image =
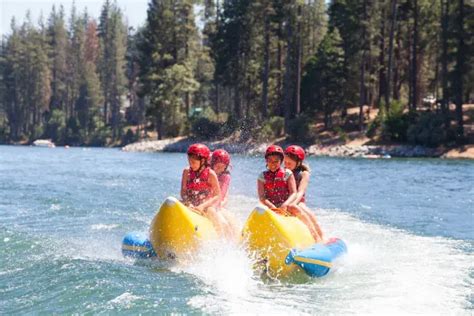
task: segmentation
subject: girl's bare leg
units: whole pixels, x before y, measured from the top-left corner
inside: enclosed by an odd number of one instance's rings
[[[305,203],[299,203],[298,205],[303,212],[306,213],[316,230],[320,238],[320,240],[323,240],[323,233],[317,220],[317,218],[315,214],[309,209]]]
[[[212,207],[208,207],[206,210],[206,217],[211,221],[215,228],[217,233],[221,237],[225,235],[225,228],[224,230],[225,224],[225,220],[222,215],[220,215],[216,208]]]
[[[239,226],[237,220],[233,214],[229,211],[227,209],[221,208],[219,211],[225,219],[228,225],[227,230],[229,240],[236,241],[238,240],[239,232]]]
[[[307,227],[315,240],[317,242],[321,240],[321,238],[318,233],[318,232],[311,219],[305,211],[297,205],[290,205],[289,209],[291,213],[296,215]]]

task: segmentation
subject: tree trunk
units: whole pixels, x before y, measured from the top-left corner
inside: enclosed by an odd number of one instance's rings
[[[388,64],[387,79],[385,99],[385,105],[388,112],[390,101],[390,90],[393,62],[393,47],[394,35],[396,26],[397,18],[397,0],[392,0],[391,11],[390,29],[389,38],[389,49]]]
[[[240,90],[238,82],[237,84],[234,88],[234,112],[235,118],[237,121],[240,120],[241,116],[241,105]]]
[[[263,62],[264,68],[263,66],[262,81],[262,112],[261,112],[263,119],[266,119],[268,115],[268,89],[270,61],[270,23],[269,19],[268,14],[265,14],[264,29],[264,51]]]
[[[379,60],[379,78],[378,82],[379,84],[379,88],[377,100],[377,107],[380,109],[382,97],[385,93],[386,88],[385,87],[386,82],[385,71],[385,15],[385,6],[383,6],[381,15],[382,15],[381,21],[380,34],[380,44],[379,49],[380,47]]]
[[[396,47],[394,50],[394,56],[393,75],[392,82],[393,80],[393,85],[392,96],[394,100],[400,100],[400,94],[401,88],[403,81],[401,77],[402,77],[400,73],[401,55],[402,46],[401,41],[401,35],[402,33],[401,28],[399,23],[396,38]]]
[[[217,83],[215,83],[215,98],[216,114],[218,115],[220,112],[220,85]]]
[[[295,99],[295,108],[294,112],[296,115],[300,114],[301,110],[300,100],[301,80],[302,64],[301,66],[302,60],[302,47],[301,24],[301,5],[299,5],[298,8],[298,13],[297,20],[298,18],[297,27],[297,47],[296,58],[297,56],[296,65],[296,76]]]
[[[189,118],[190,108],[191,99],[190,94],[191,93],[187,92],[185,94],[185,105],[186,117]]]
[[[441,72],[442,80],[442,95],[441,108],[442,114],[444,118],[444,127],[446,131],[450,128],[449,103],[448,77],[448,57],[447,53],[448,49],[448,34],[449,2],[450,0],[441,0],[442,16],[441,27],[442,25],[442,30],[441,34],[442,38],[442,55],[441,60],[442,68]]]
[[[413,17],[414,21],[413,30],[412,55],[412,65],[411,88],[411,102],[410,106],[412,111],[416,111],[417,107],[418,97],[418,91],[417,87],[418,79],[417,80],[418,74],[418,64],[417,59],[418,49],[417,50],[418,43],[418,0],[413,0]]]
[[[363,42],[362,47],[362,56],[360,64],[359,92],[359,131],[363,131],[363,123],[364,119],[363,108],[366,101],[366,97],[365,74],[366,66],[367,60],[366,62],[367,46],[367,28],[365,24],[367,21],[367,3],[365,0],[363,3],[363,25],[362,34],[361,38]]]
[[[464,135],[463,116],[463,111],[462,107],[463,103],[463,80],[465,57],[464,29],[464,0],[459,0],[459,16],[457,20],[458,24],[458,47],[456,59],[456,66],[457,70],[456,72],[455,87],[456,113],[457,125],[456,134],[458,141],[463,142]]]
[[[292,25],[292,21],[291,17],[288,17],[287,22],[286,36],[287,42],[287,51],[285,72],[285,76],[283,86],[284,100],[283,100],[285,120],[285,130],[287,133],[289,126],[289,122],[292,117],[293,113],[292,108],[292,104],[294,95],[293,82],[292,84],[293,76],[293,63],[294,45]]]
[[[279,31],[277,50],[277,76],[276,80],[277,90],[277,95],[278,105],[279,107],[277,111],[277,115],[282,116],[284,116],[284,111],[282,95],[282,83],[283,61],[283,57],[281,39],[281,35],[283,32],[282,27],[282,23],[280,22],[278,27]]]
[[[162,132],[163,128],[162,127],[162,113],[158,113],[158,115],[156,117],[156,123],[155,121],[156,126],[155,128],[157,132],[157,138],[158,140],[162,140],[163,137]]]

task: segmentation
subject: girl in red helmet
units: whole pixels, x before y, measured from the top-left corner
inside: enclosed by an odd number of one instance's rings
[[[310,170],[308,166],[303,163],[305,156],[304,149],[299,146],[293,145],[286,148],[284,161],[285,167],[292,171],[295,178],[297,189],[296,197],[295,198],[289,207],[289,211],[300,219],[308,228],[316,241],[322,241],[323,234],[318,223],[315,214],[305,205],[305,194],[309,182]]]
[[[230,156],[226,150],[222,149],[217,149],[212,153],[211,160],[211,168],[216,172],[218,179],[221,193],[220,197],[219,206],[225,206],[227,203],[227,195],[231,177],[230,176],[229,168],[230,160]]]
[[[267,170],[261,173],[257,182],[259,199],[261,203],[273,210],[281,210],[286,212],[287,209],[295,197],[296,193],[296,186],[295,179],[291,171],[282,167],[282,163],[284,158],[284,153],[282,147],[275,145],[271,145],[266,150],[265,155]]]
[[[181,186],[181,196],[184,203],[197,212],[209,218],[214,225],[218,234],[223,235],[223,223],[225,220],[217,213],[215,206],[218,202],[220,198],[220,189],[216,173],[209,167],[210,151],[208,147],[202,144],[193,144],[187,149],[189,167],[187,167],[183,170]]]
[[[225,218],[226,222],[226,232],[229,239],[235,240],[239,234],[237,222],[235,217],[225,207],[227,203],[228,197],[228,190],[230,183],[231,178],[229,170],[230,160],[230,155],[226,150],[222,149],[217,149],[212,153],[211,160],[211,168],[216,172],[220,188],[221,195],[217,205],[218,212]]]

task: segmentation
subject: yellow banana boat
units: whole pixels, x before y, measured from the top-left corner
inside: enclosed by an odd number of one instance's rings
[[[316,243],[305,224],[297,218],[293,216],[287,216],[278,214],[271,210],[262,206],[257,206],[250,215],[243,229],[242,236],[244,241],[247,245],[249,252],[256,257],[257,261],[262,264],[270,277],[289,277],[301,270],[296,264],[289,265],[285,264],[285,259],[292,248],[304,249]]]
[[[188,256],[198,249],[200,243],[203,241],[217,238],[217,234],[211,221],[205,217],[192,211],[174,197],[168,197],[163,203],[151,223],[149,231],[149,239],[154,250],[160,259],[181,259]]]

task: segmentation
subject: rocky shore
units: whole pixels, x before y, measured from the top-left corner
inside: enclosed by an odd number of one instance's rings
[[[399,145],[328,145],[324,146],[320,145],[312,145],[305,148],[309,156],[341,157],[368,158],[387,158],[396,157],[413,158],[417,157],[448,158],[457,158],[474,159],[474,145],[469,145],[449,150],[445,148],[430,148],[421,146]],[[162,140],[144,141],[130,144],[122,148],[123,151],[130,152],[186,152],[188,146],[197,141],[193,139],[182,137]],[[236,153],[254,155],[262,154],[265,150],[268,144],[266,143],[251,143],[234,142],[227,140],[222,140],[218,141],[204,141],[211,149],[222,148],[231,153]],[[284,147],[287,143],[278,143]]]

